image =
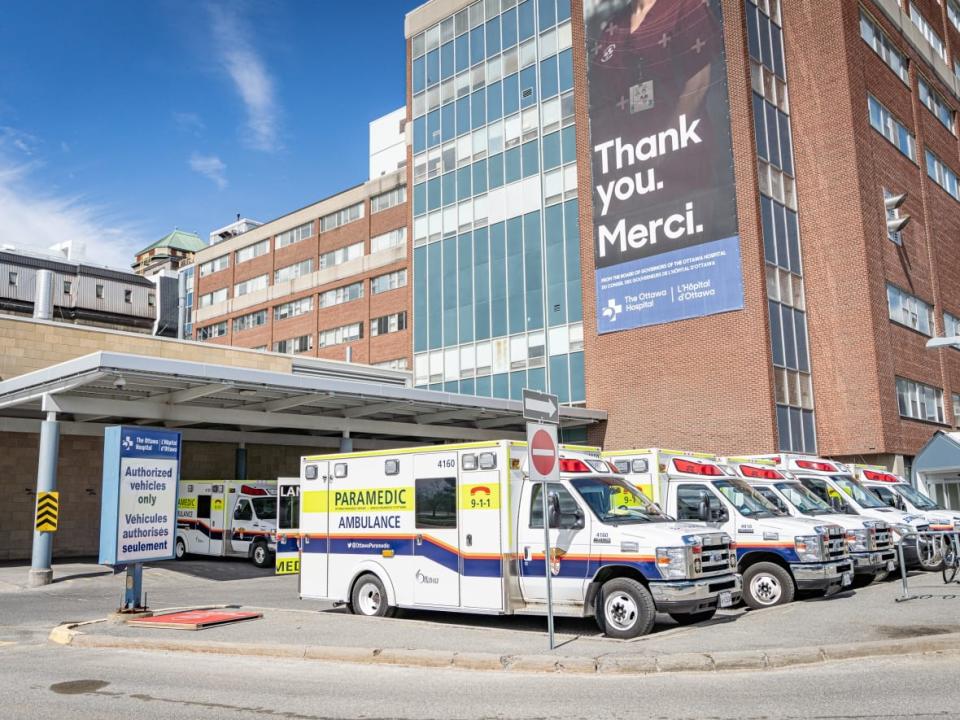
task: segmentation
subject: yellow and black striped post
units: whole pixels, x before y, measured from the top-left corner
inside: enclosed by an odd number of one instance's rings
[[[37,496],[35,529],[39,532],[56,532],[58,525],[59,503],[59,493],[55,491],[39,492]]]

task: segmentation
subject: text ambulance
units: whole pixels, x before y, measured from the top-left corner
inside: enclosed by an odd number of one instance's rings
[[[771,460],[754,460],[747,462],[737,458],[723,458],[724,465],[731,468],[769,502],[785,513],[794,517],[806,517],[825,523],[837,524],[844,529],[855,574],[860,582],[866,583],[883,579],[897,567],[897,555],[889,525],[884,521],[869,519],[859,515],[840,512],[804,486],[788,471],[775,468]]]
[[[276,481],[217,480],[213,481],[181,480],[177,517],[176,558],[183,558],[187,553],[214,556],[235,556],[248,557],[259,567],[268,567],[273,559],[275,547],[276,514],[277,510]]]
[[[729,536],[699,523],[677,523],[659,512],[605,462],[587,453],[560,449],[560,481],[548,487],[550,554],[544,555],[543,484],[527,478],[528,451],[525,442],[492,442],[306,457],[301,471],[301,597],[336,600],[362,615],[386,615],[398,606],[482,613],[545,613],[547,604],[545,571],[550,570],[555,613],[566,616],[594,616],[607,635],[626,639],[650,632],[658,610],[684,624],[703,620],[739,599],[740,586]]]
[[[960,530],[960,512],[948,510],[912,486],[903,478],[892,473],[881,466],[873,466],[852,464],[848,466],[856,478],[885,504],[912,515],[922,516],[928,523],[931,531],[945,531]]]
[[[721,466],[713,455],[658,449],[603,452],[603,457],[611,461],[632,482],[646,492],[670,514],[681,520],[700,520],[712,523],[735,539],[737,549],[738,567],[743,577],[743,600],[749,607],[756,609],[787,603],[793,600],[796,590],[821,590],[832,592],[852,583],[853,570],[843,529],[837,525],[808,518],[790,517],[780,512],[733,472]]]
[[[917,532],[929,530],[929,524],[922,515],[915,515],[887,506],[857,480],[847,466],[839,462],[814,456],[788,453],[757,456],[748,459],[764,458],[773,461],[777,468],[789,471],[805,486],[840,512],[856,514],[867,518],[884,521],[892,527],[894,541],[902,544],[906,566],[932,571],[939,569],[939,565],[932,566],[922,563],[917,547]]]

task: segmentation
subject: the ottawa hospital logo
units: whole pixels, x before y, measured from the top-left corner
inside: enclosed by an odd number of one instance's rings
[[[415,577],[418,583],[423,584],[439,584],[439,578],[426,575],[418,570]]]
[[[129,450],[133,448],[134,443],[130,435],[125,435],[122,441],[122,445],[125,450]]]
[[[617,317],[623,310],[623,306],[617,302],[613,297],[608,300],[607,306],[602,311],[602,316],[612,323],[616,322]]]

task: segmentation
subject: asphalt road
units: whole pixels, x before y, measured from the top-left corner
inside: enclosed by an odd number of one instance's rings
[[[139,720],[278,718],[297,720],[376,720],[390,718],[430,720],[575,718],[579,720],[651,717],[666,720],[701,718],[720,720],[952,718],[960,712],[960,685],[957,681],[958,655],[883,659],[866,662],[849,662],[764,673],[676,674],[635,678],[507,674],[329,664],[307,661],[275,661],[255,663],[251,659],[127,651],[106,651],[31,644],[0,645],[0,719],[25,720],[68,717],[74,720],[135,717]]]

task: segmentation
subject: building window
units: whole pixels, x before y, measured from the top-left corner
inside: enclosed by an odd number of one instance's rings
[[[408,362],[407,358],[398,358],[371,364],[374,367],[396,370],[408,370]]]
[[[204,308],[223,302],[227,300],[228,292],[228,288],[222,288],[200,296],[199,301],[199,307]]]
[[[269,283],[269,276],[264,274],[236,284],[234,287],[234,297],[238,297],[267,288]]]
[[[935,155],[929,150],[925,150],[926,162],[926,167],[928,176],[955,199],[960,200],[960,189],[958,189],[958,179],[956,173],[948,167]]]
[[[124,291],[124,302],[128,304],[132,302],[132,291],[128,289],[127,289],[125,290]]]
[[[310,274],[313,270],[313,260],[311,258],[276,270],[274,274],[274,284],[298,278],[302,276]]]
[[[267,311],[264,309],[238,317],[233,320],[233,332],[235,333],[264,325],[267,320]]]
[[[908,60],[894,45],[871,17],[864,12],[861,7],[860,19],[861,17],[860,29],[862,38],[883,60],[904,83],[909,83],[908,68]]]
[[[916,161],[915,148],[915,138],[905,126],[896,119],[890,111],[871,95],[868,95],[868,104],[870,124],[905,155],[913,161]]]
[[[300,299],[279,305],[274,308],[274,320],[281,320],[301,315],[312,311],[312,297],[306,297]]]
[[[8,274],[8,284],[15,287],[18,283],[18,272],[14,271],[10,271]],[[97,286],[100,287],[102,286]]]
[[[198,329],[197,334],[197,339],[200,341],[204,341],[213,338],[221,337],[227,334],[227,321],[222,321],[212,325],[206,326]]]
[[[404,311],[389,315],[371,319],[370,324],[370,331],[371,337],[392,333],[407,329],[407,313]]]
[[[890,224],[900,219],[900,207],[887,207],[886,203],[887,199],[895,197],[895,193],[891,192],[887,188],[883,188],[884,204],[884,208],[886,216],[887,228],[887,236],[890,241],[898,245],[903,245],[902,231],[892,229]]]
[[[71,281],[64,280],[63,283],[63,294],[68,295],[72,294],[72,285]]]
[[[391,231],[385,234],[374,237],[370,239],[371,253],[374,253],[394,247],[402,246],[406,244],[406,227],[402,227]]]
[[[362,330],[363,323],[355,323],[319,332],[319,347],[327,347],[356,341],[363,338]]]
[[[910,19],[934,50],[941,58],[945,62],[947,62],[946,52],[944,42],[918,10],[913,1],[909,2],[909,11]]]
[[[911,328],[927,336],[933,336],[933,307],[920,299],[901,290],[891,284],[887,284],[888,311],[890,320]]]
[[[902,417],[940,423],[944,423],[943,390],[925,384],[897,377],[896,384],[899,412]]]
[[[954,426],[960,425],[960,395],[953,393],[952,396],[953,422]]]
[[[270,240],[268,239],[240,249],[235,252],[235,259],[237,264],[242,263],[266,254],[270,251]]]
[[[373,295],[407,286],[407,271],[404,269],[376,277],[371,280],[371,291]]]
[[[275,239],[275,249],[279,249],[297,243],[310,237],[313,233],[313,221],[312,221],[277,235]]]
[[[402,185],[394,189],[371,197],[371,213],[379,212],[400,204],[406,201],[406,186]]]
[[[951,133],[955,133],[954,113],[948,104],[946,100],[940,93],[933,89],[923,76],[919,76],[918,83],[919,97],[921,101]]]
[[[955,337],[960,336],[960,318],[946,312],[943,313],[944,327],[944,333],[945,337]],[[952,346],[956,349],[960,350],[960,343]]]
[[[330,307],[359,299],[363,297],[363,282],[357,282],[352,284],[329,290],[320,294],[319,306],[322,308]]]
[[[313,346],[313,335],[303,335],[298,337],[282,340],[274,343],[274,351],[279,353],[292,354],[307,352],[311,350]]]
[[[220,271],[229,267],[229,255],[224,255],[200,264],[200,276],[203,277]]]
[[[152,307],[155,306],[155,294],[153,293],[148,293],[147,302],[148,300],[148,306]]]
[[[321,218],[321,231],[325,232],[359,219],[363,217],[363,201],[356,204],[325,216]]]
[[[322,269],[335,266],[362,257],[364,253],[364,243],[360,242],[322,254],[319,259],[319,268]]]
[[[957,31],[960,32],[960,4],[955,0],[947,0],[947,14],[948,18]]]

